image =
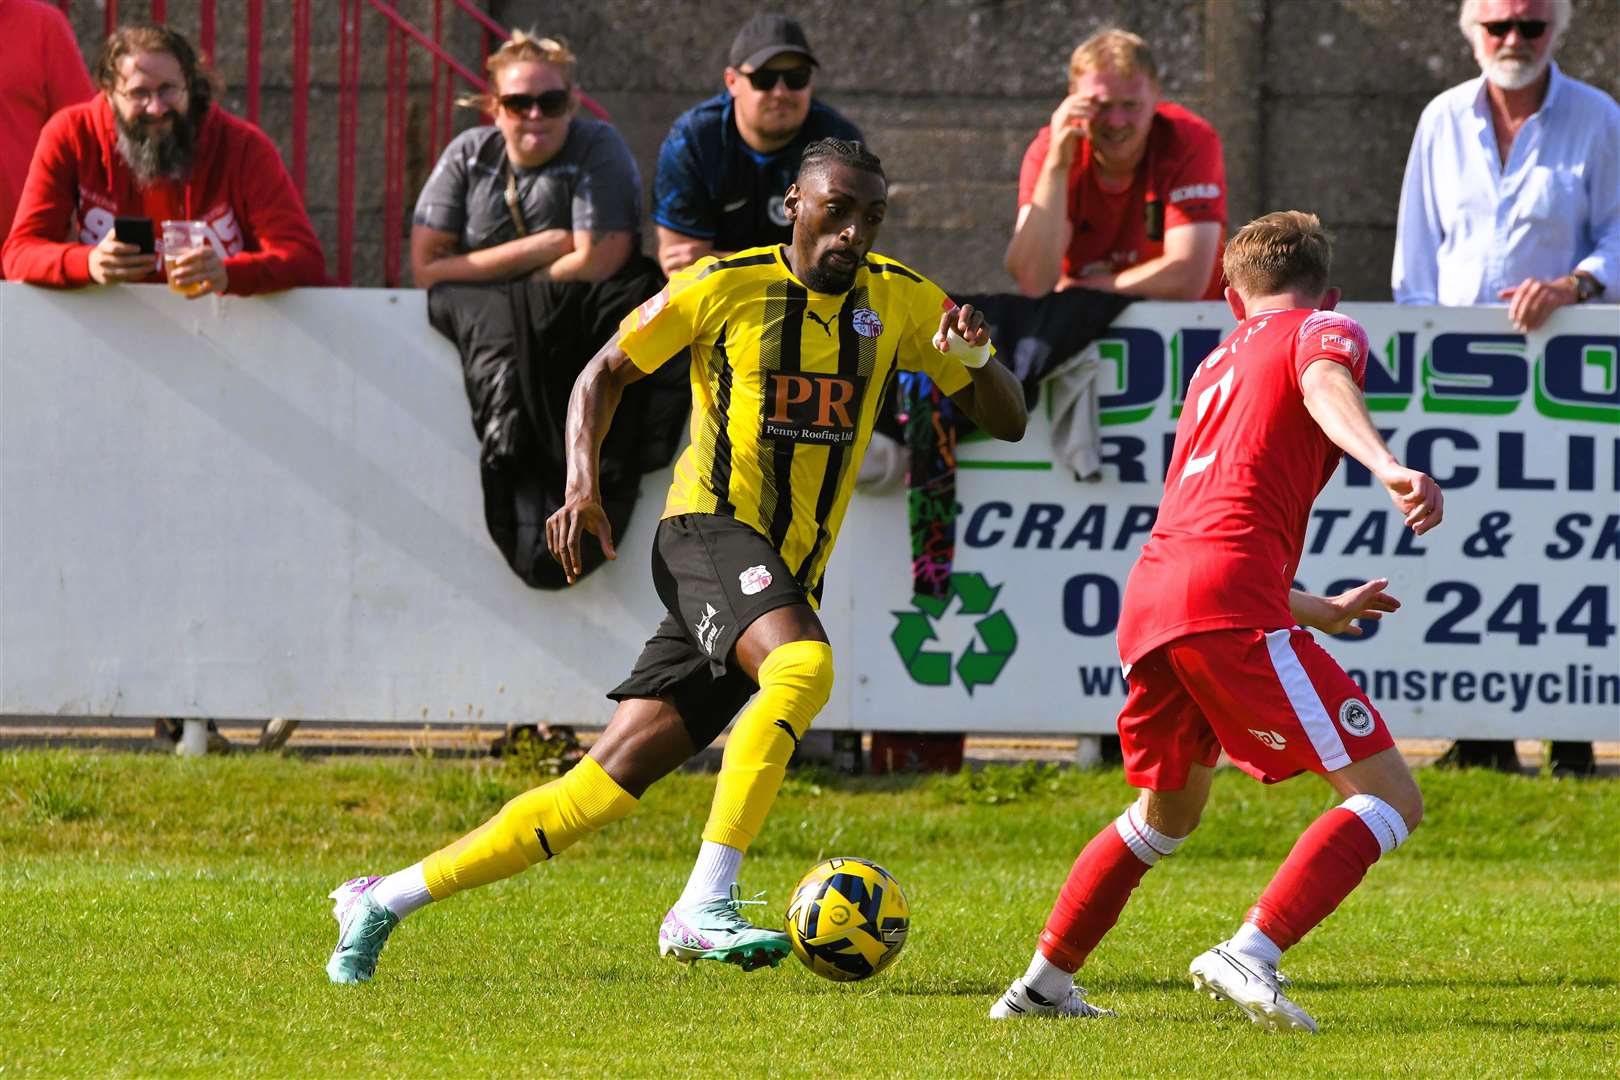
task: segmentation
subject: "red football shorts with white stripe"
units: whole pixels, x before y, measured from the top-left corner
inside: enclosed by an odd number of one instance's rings
[[[1268,784],[1308,771],[1327,774],[1395,745],[1387,727],[1366,696],[1306,629],[1297,628],[1276,630],[1226,629],[1183,636],[1154,649],[1129,669],[1128,697],[1118,721],[1127,778],[1135,787],[1166,791],[1184,787],[1191,763],[1214,766],[1222,749],[1236,766]]]

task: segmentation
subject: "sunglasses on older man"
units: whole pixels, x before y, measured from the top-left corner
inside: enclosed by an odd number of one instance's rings
[[[1548,22],[1544,20],[1515,20],[1510,19],[1486,21],[1479,24],[1494,38],[1503,39],[1516,27],[1522,39],[1533,40],[1541,37],[1548,27]]]
[[[780,79],[790,91],[799,91],[805,89],[811,80],[813,69],[809,66],[799,66],[786,69],[766,69],[745,73],[754,90],[764,93],[772,91]]]
[[[518,93],[501,95],[498,99],[500,107],[513,115],[524,116],[531,114],[537,107],[546,118],[555,118],[564,114],[569,106],[570,90],[550,90],[537,95]]]

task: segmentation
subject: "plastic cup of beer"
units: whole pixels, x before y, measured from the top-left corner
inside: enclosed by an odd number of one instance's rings
[[[208,284],[205,280],[182,286],[175,283],[176,262],[181,256],[210,244],[209,231],[206,222],[191,220],[164,220],[161,224],[165,273],[171,290],[187,296],[196,296],[208,290]]]

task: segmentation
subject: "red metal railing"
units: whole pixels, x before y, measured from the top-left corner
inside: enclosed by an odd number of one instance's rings
[[[386,22],[383,208],[383,279],[390,287],[400,283],[407,206],[406,169],[410,138],[410,50],[413,45],[425,53],[432,69],[427,114],[428,154],[435,158],[451,137],[458,80],[480,94],[488,89],[486,80],[446,51],[446,0],[433,0],[431,33],[421,30],[398,11],[398,0],[337,0],[338,85],[336,218],[337,222],[336,281],[347,286],[353,280],[358,162],[357,158],[363,13],[368,9]],[[310,73],[311,0],[292,0],[273,9],[291,15],[291,177],[307,205]],[[252,123],[260,122],[264,23],[264,0],[246,0],[241,6],[227,5],[227,12],[240,11],[245,25],[244,114]],[[494,42],[506,39],[508,31],[469,0],[449,0],[450,5],[479,25],[481,59],[486,59]],[[196,31],[197,48],[211,59],[215,56],[217,0],[201,0]],[[119,0],[103,0],[104,32],[110,35],[121,22]],[[167,0],[148,0],[144,14],[151,22],[162,23],[167,19]],[[581,91],[581,106],[606,121],[610,116],[597,102]],[[72,0],[57,0],[61,11],[71,15]],[[136,20],[144,13],[127,9],[122,13]]]

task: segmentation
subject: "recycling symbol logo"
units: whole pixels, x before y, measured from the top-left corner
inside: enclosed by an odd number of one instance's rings
[[[976,687],[995,683],[1017,646],[1017,632],[1004,611],[992,610],[1002,586],[990,586],[980,573],[952,573],[944,597],[914,596],[914,610],[892,612],[898,621],[890,637],[906,669],[916,683],[927,686],[946,686],[951,683],[953,667],[970,697]],[[957,657],[946,649],[926,647],[928,643],[941,641],[937,628],[956,619],[972,619],[973,637]]]

